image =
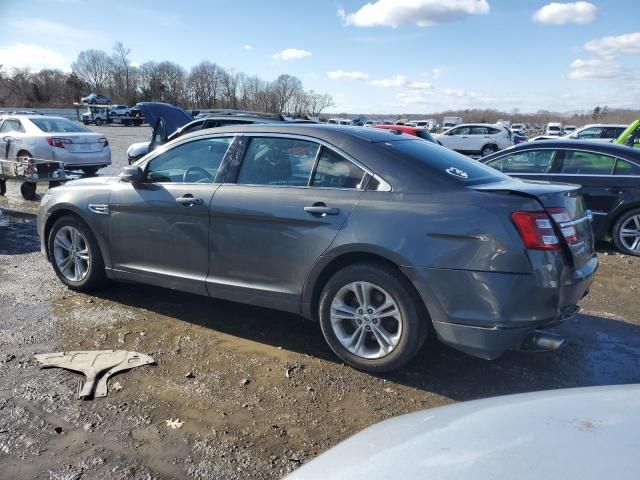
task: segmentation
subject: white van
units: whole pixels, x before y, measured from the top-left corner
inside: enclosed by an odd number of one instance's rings
[[[563,124],[559,122],[551,122],[547,124],[547,125],[545,133],[546,136],[561,136],[563,131]]]

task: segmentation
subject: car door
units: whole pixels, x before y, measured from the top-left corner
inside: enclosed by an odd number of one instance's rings
[[[15,159],[20,148],[23,146],[25,130],[19,119],[14,118],[5,119],[0,128],[0,156],[4,159]]]
[[[489,128],[482,126],[472,126],[470,132],[467,142],[467,150],[474,152],[480,152],[481,150],[486,144],[491,143],[492,139],[490,135]]]
[[[244,136],[242,140],[244,154],[241,162],[230,170],[226,181],[215,194],[212,204],[212,217],[210,241],[210,273],[206,283],[211,296],[299,312],[301,292],[307,275],[313,264],[329,246],[348,217],[369,177],[364,170],[331,147],[309,138],[287,135],[252,135]]]
[[[470,127],[456,127],[451,130],[445,134],[442,142],[444,146],[453,150],[461,151],[465,151],[469,148],[467,148],[470,131]]]
[[[550,175],[549,179],[553,181],[580,184],[582,187],[580,191],[587,207],[594,215],[594,231],[597,236],[602,236],[606,231],[609,225],[609,214],[614,211],[616,207],[628,197],[634,197],[637,188],[638,178],[631,175],[625,175],[624,164],[632,165],[611,155],[596,152],[573,149],[563,149],[560,167]]]
[[[138,183],[121,182],[113,189],[109,201],[109,239],[111,259],[115,275],[122,279],[131,279],[206,295],[205,281],[209,264],[209,210],[212,197],[220,185],[216,180],[222,161],[231,149],[233,136],[228,135],[189,139],[154,156],[144,166],[143,181]]]

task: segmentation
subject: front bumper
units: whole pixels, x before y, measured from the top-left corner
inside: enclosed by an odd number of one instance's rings
[[[466,353],[486,359],[495,359],[508,350],[518,350],[528,336],[538,329],[548,328],[560,323],[575,313],[577,303],[587,294],[598,266],[598,261],[596,256],[579,269],[571,271],[566,266],[557,277],[563,281],[552,282],[533,274],[507,274],[503,273],[423,268],[403,267],[403,271],[414,284],[428,309],[437,336],[442,342]]]

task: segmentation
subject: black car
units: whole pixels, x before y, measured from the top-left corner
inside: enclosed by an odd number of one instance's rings
[[[569,140],[546,140],[544,141],[523,143],[482,158],[482,162],[504,173],[521,178],[580,184],[582,194],[587,206],[594,216],[594,233],[597,239],[605,239],[611,236],[617,248],[623,252],[640,257],[640,150],[609,143]]]

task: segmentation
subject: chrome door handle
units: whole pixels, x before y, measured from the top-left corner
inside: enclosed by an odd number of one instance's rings
[[[337,208],[333,208],[322,205],[316,205],[304,207],[304,211],[307,213],[318,216],[333,215],[338,215],[341,209]]]
[[[204,202],[201,198],[195,198],[191,196],[183,196],[185,197],[180,197],[176,198],[176,202],[183,205],[187,206],[200,205]]]

